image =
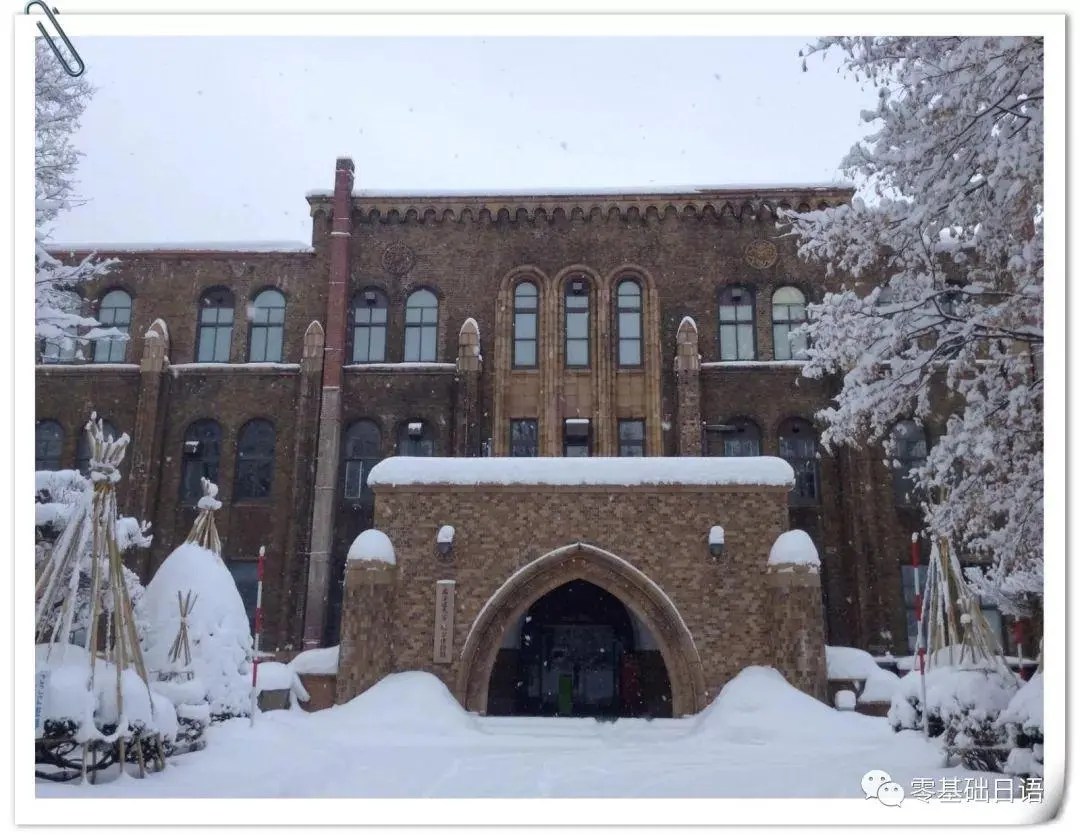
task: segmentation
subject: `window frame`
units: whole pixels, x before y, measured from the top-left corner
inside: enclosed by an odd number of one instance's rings
[[[204,417],[191,422],[185,427],[181,447],[181,461],[179,498],[182,504],[195,505],[202,496],[201,480],[192,480],[189,488],[189,464],[200,464],[198,478],[206,478],[215,484],[219,484],[223,434],[221,425],[216,419]],[[214,432],[214,444],[216,448],[213,458],[206,458],[201,451],[198,458],[188,454],[186,448],[189,441],[198,441],[201,447],[208,440],[199,434],[199,428],[212,428]],[[212,464],[212,470],[207,468],[207,464]]]
[[[532,279],[522,279],[514,284],[512,291],[511,354],[511,368],[517,370],[536,369],[539,365],[539,322],[540,294],[538,285]],[[531,317],[532,327],[532,338],[520,338],[518,320],[519,316]],[[533,359],[531,363],[524,363],[520,361],[518,352],[519,344],[531,345]],[[533,290],[531,307],[521,305],[519,297],[519,291],[527,286]]]
[[[271,503],[274,497],[274,474],[276,466],[276,447],[277,437],[275,424],[271,420],[261,417],[255,417],[244,423],[240,428],[236,439],[233,502],[264,503]],[[255,434],[264,428],[271,434],[269,452],[261,452],[245,455],[244,451],[246,435]],[[246,473],[263,468],[267,470],[265,490],[258,493],[249,492],[245,485],[256,480]]]
[[[102,328],[114,328],[130,336],[130,330],[133,314],[133,296],[125,288],[115,287],[105,292],[101,297],[96,318]],[[122,363],[126,360],[127,349],[130,339],[124,340],[115,338],[106,337],[94,339],[93,363]],[[127,319],[123,322],[118,322],[114,320],[106,320],[104,313],[108,311],[126,311]],[[127,306],[107,306],[106,303],[111,295],[123,295],[126,299]]]
[[[802,360],[800,353],[804,356],[808,345],[804,335],[802,348],[797,353],[792,346],[791,332],[795,329],[806,323],[806,308],[808,304],[808,297],[804,290],[795,285],[789,283],[778,287],[773,292],[771,302],[772,306],[771,312],[774,360]],[[802,304],[786,303],[776,304],[776,296],[787,290],[792,290],[798,293],[802,300]],[[798,306],[802,307],[802,319],[792,319],[791,309]],[[781,306],[786,310],[784,318],[777,318],[776,309]],[[785,342],[778,341],[778,328],[784,328]],[[785,355],[781,354],[780,347],[784,347]]]
[[[921,465],[925,464],[930,448],[929,437],[924,426],[911,419],[905,419],[896,422],[890,432],[890,437],[895,448],[889,456],[889,460],[894,506],[908,509],[917,508],[919,502],[914,481],[909,474],[916,464]],[[901,440],[901,427],[914,429],[918,434],[910,440]],[[910,457],[910,450],[900,446],[916,446],[921,443],[923,447],[923,455],[915,457]]]
[[[753,419],[743,416],[736,416],[717,425],[724,426],[735,426],[735,428],[706,428],[706,450],[708,456],[733,457],[761,457],[763,438],[760,425]],[[728,441],[752,438],[740,436],[745,429],[751,427],[756,430],[757,453],[752,455],[740,454],[728,454]],[[713,440],[719,440],[720,452],[713,452]]]
[[[284,359],[285,318],[288,301],[283,291],[277,287],[269,286],[259,291],[252,299],[252,315],[248,325],[247,359],[249,363],[281,363]],[[280,323],[271,322],[268,315],[267,323],[257,323],[254,313],[261,309],[269,312],[280,311]],[[255,358],[253,353],[256,330],[265,330],[266,334],[263,343],[263,358]],[[272,330],[276,330],[278,335],[278,351],[277,358],[268,358],[266,350],[269,345],[269,341]],[[279,296],[281,301],[280,306],[258,306],[259,298],[271,293]]]
[[[753,286],[738,283],[722,287],[718,293],[717,324],[717,358],[722,361],[749,361],[758,359],[756,311],[756,295]],[[728,298],[733,298],[736,292],[745,292],[749,297],[749,319],[739,320],[738,309],[742,307],[733,299],[728,303]],[[735,351],[734,357],[727,357],[724,352],[724,335],[725,327],[734,329]],[[740,327],[749,327],[750,336],[749,356],[741,355]],[[725,319],[725,307],[734,311],[733,318]]]
[[[795,484],[788,496],[788,507],[808,507],[819,506],[821,502],[821,491],[819,462],[817,457],[818,435],[812,423],[800,417],[789,417],[780,424],[777,435],[779,456],[790,464],[795,474]],[[800,434],[799,425],[803,426],[804,433],[800,439],[810,441],[810,454],[794,454],[790,456],[785,453],[785,440],[790,440]],[[812,485],[812,490],[810,494],[800,491],[801,486],[808,482]]]
[[[384,290],[375,286],[369,286],[362,289],[353,296],[349,309],[349,329],[348,333],[349,349],[349,364],[372,364],[385,363],[387,359],[388,327],[389,323],[389,298]],[[357,313],[360,309],[372,312],[379,311],[383,312],[381,323],[371,319],[365,323],[357,322]],[[377,359],[372,357],[371,351],[373,336],[377,330],[381,330],[382,335],[381,356]],[[358,358],[359,344],[357,340],[357,332],[362,329],[367,333],[366,347],[367,359]],[[365,305],[367,294],[375,294],[375,302],[372,306]]]
[[[440,302],[438,294],[429,287],[418,287],[409,292],[406,298],[404,310],[405,316],[403,338],[403,361],[409,363],[437,363],[439,357],[438,334]],[[421,294],[429,294],[434,304],[426,305],[415,304],[411,302]],[[417,334],[417,357],[411,359],[409,348],[411,334]],[[425,336],[430,336],[430,358],[425,355]],[[418,312],[420,320],[415,323],[409,323],[412,311]],[[434,311],[434,321],[426,321],[424,312]]]
[[[577,275],[567,278],[564,284],[563,299],[563,331],[564,365],[567,370],[587,370],[591,368],[591,357],[592,347],[591,336],[592,284],[586,276]],[[572,299],[584,299],[584,337],[570,337],[570,318],[572,313],[577,314],[581,313],[581,309],[577,308],[571,309],[568,302]],[[585,361],[581,363],[571,363],[570,354],[571,341],[577,344],[583,343],[585,348]],[[583,282],[584,292],[579,294],[573,291],[574,282]]]
[[[359,418],[348,424],[342,437],[342,496],[344,500],[355,505],[370,505],[373,501],[373,494],[366,481],[372,467],[383,459],[382,440],[382,431],[377,422],[368,418]],[[357,464],[360,471],[360,480],[357,494],[350,494],[350,468],[351,464]],[[355,457],[351,452],[350,442],[358,442],[362,452]],[[362,449],[372,445],[371,453],[365,454]],[[362,430],[371,434],[365,439],[359,432]]]
[[[647,456],[646,431],[646,420],[642,417],[635,417],[631,418],[618,418],[617,424],[618,457],[643,457]],[[640,426],[640,436],[632,437],[624,437],[624,428],[635,424]],[[635,446],[640,449],[640,454],[629,454],[624,451],[624,445]]]
[[[36,419],[35,428],[35,471],[57,471],[62,468],[65,437],[64,428],[60,422],[52,418]],[[46,464],[56,463],[54,466],[42,465],[42,453],[43,445],[55,446],[55,454],[50,454]],[[43,440],[38,436],[45,427],[55,431],[55,435],[50,440]]]
[[[584,418],[578,418],[570,417],[563,420],[562,448],[564,457],[593,457],[593,429],[591,420]],[[573,421],[581,422],[583,420],[587,423],[586,428],[587,430],[584,438],[577,436],[571,437],[569,433],[570,423]],[[584,439],[584,446],[585,450],[584,454],[572,455],[567,451],[572,447],[582,445],[569,443],[571,439],[579,440]]]
[[[509,422],[509,439],[508,456],[513,457],[535,457],[539,456],[539,433],[538,418],[511,418]],[[531,426],[531,434],[532,452],[521,454],[515,453],[515,427],[522,426]]]
[[[618,368],[629,369],[642,369],[644,365],[644,290],[642,282],[633,276],[619,278],[616,284],[615,305],[616,361]],[[624,315],[636,315],[637,331],[637,336],[623,337],[622,322]],[[622,288],[630,284],[636,288],[636,308],[632,306],[624,306]],[[623,361],[623,346],[625,342],[631,342],[637,347],[637,361],[632,363]]]
[[[231,361],[233,337],[236,316],[235,305],[236,299],[231,289],[224,286],[215,286],[205,290],[200,294],[197,312],[197,331],[195,349],[195,363],[227,363]],[[219,310],[228,308],[231,313],[227,326],[219,320],[208,322],[204,321],[204,313],[210,310]],[[213,358],[203,359],[204,334],[212,333]],[[222,329],[226,331],[228,336],[224,358],[219,358],[218,353],[220,342],[219,333]],[[210,301],[215,294],[228,299],[228,306]]]

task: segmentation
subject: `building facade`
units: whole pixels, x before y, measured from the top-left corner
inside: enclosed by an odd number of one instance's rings
[[[740,188],[598,194],[394,195],[355,190],[353,161],[339,159],[333,189],[307,195],[313,223],[311,247],[216,245],[146,248],[99,246],[96,253],[119,260],[110,274],[84,290],[89,311],[130,338],[41,348],[36,391],[37,468],[67,468],[79,463],[81,430],[91,410],[133,438],[120,495],[124,511],[153,522],[154,545],[135,560],[146,579],[192,524],[201,476],[220,484],[219,526],[228,564],[249,598],[259,545],[267,546],[263,647],[285,651],[338,642],[346,555],[355,535],[376,524],[382,499],[366,482],[372,467],[391,455],[458,457],[653,457],[773,455],[791,463],[796,479],[786,498],[786,525],[809,532],[820,553],[822,618],[829,643],[907,653],[912,597],[905,566],[918,520],[902,475],[925,454],[927,428],[900,426],[899,468],[886,466],[880,447],[822,452],[814,420],[838,383],[801,377],[802,338],[791,334],[805,318],[805,307],[842,281],[801,260],[776,225],[778,209],[832,206],[849,201],[851,191],[834,187]],[[62,260],[82,258],[87,248],[56,248]],[[552,509],[543,526],[558,534],[560,513]],[[521,514],[505,504],[499,508],[509,525]]]

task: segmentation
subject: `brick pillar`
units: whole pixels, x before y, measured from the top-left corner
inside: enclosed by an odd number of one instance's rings
[[[677,440],[677,454],[683,456],[698,456],[702,454],[702,426],[700,400],[700,357],[698,345],[698,330],[693,318],[684,317],[678,328],[675,367],[676,378],[678,435]]]
[[[394,629],[393,597],[396,580],[396,566],[384,562],[368,560],[351,560],[346,563],[336,695],[337,704],[345,703],[373,685],[393,670],[392,634]]]
[[[766,582],[772,620],[773,656],[774,665],[793,687],[826,702],[826,676],[824,634],[819,569],[812,565],[785,564],[767,565]]]
[[[317,647],[322,643],[328,594],[329,573],[339,460],[341,415],[341,383],[344,352],[352,218],[353,161],[347,158],[338,158],[336,167],[329,249],[330,253],[330,273],[328,285],[326,328],[314,494],[312,505],[310,549],[307,565],[308,574],[304,614],[304,648]]]
[[[161,471],[159,467],[162,456],[164,409],[167,399],[165,373],[168,367],[169,337],[165,321],[156,318],[144,336],[143,353],[140,363],[140,385],[130,451],[130,466],[124,512],[135,517],[140,521],[153,521]],[[140,550],[136,561],[138,573],[144,582],[150,577],[150,550]]]
[[[458,335],[457,386],[454,413],[454,455],[458,457],[478,456],[480,452],[479,429],[479,392],[482,361],[478,323],[472,318],[468,318],[463,323]]]
[[[279,627],[278,646],[292,647],[302,641],[304,616],[305,564],[302,560],[310,549],[310,533],[307,526],[311,519],[319,420],[320,390],[323,365],[324,331],[319,321],[313,321],[307,328],[304,337],[296,407],[296,423],[294,427],[292,506],[293,515],[289,521],[282,567],[280,610],[275,626]]]

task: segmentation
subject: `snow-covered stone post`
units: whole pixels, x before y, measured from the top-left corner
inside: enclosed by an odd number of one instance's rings
[[[820,559],[809,535],[803,530],[791,530],[780,535],[771,549],[766,569],[766,581],[772,616],[773,658],[776,667],[793,686],[824,701],[827,687],[823,618],[819,569]]]
[[[475,439],[478,426],[479,391],[482,362],[479,328],[476,320],[470,317],[463,322],[458,337],[457,372],[458,384],[455,403],[455,456],[461,457],[481,455],[479,440]]]
[[[338,676],[336,688],[336,701],[340,704],[365,690],[393,671],[392,620],[392,597],[397,578],[396,556],[391,541],[382,531],[370,529],[364,531],[355,539],[347,555],[342,611]]]
[[[700,360],[697,325],[693,318],[688,316],[683,318],[678,328],[675,364],[677,398],[678,454],[684,456],[702,455],[702,432],[700,402]]]

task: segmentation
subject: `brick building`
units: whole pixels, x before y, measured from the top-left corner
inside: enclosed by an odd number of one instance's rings
[[[353,163],[339,159],[332,190],[307,195],[313,221],[311,247],[228,245],[94,248],[119,262],[104,280],[84,291],[91,313],[130,335],[130,340],[42,347],[36,395],[38,469],[77,464],[82,426],[91,409],[133,438],[120,499],[126,512],[153,522],[154,544],[136,561],[145,579],[184,536],[194,518],[199,476],[215,479],[225,504],[218,520],[228,563],[244,592],[250,591],[258,545],[267,545],[264,648],[288,650],[338,641],[346,553],[357,534],[373,525],[393,532],[378,506],[393,503],[367,485],[370,468],[389,455],[480,457],[771,455],[787,459],[797,476],[786,503],[787,526],[808,531],[819,550],[825,634],[831,643],[906,653],[911,595],[902,568],[917,519],[900,476],[885,466],[880,448],[820,452],[813,419],[837,384],[801,378],[800,339],[788,335],[805,317],[805,306],[840,281],[797,259],[793,241],[777,235],[777,208],[830,206],[850,200],[847,188],[806,186],[589,194],[397,195],[354,191]],[[905,468],[926,450],[923,430],[899,427]],[[734,532],[758,515],[748,507],[745,521],[719,521]],[[560,514],[554,510],[538,527],[558,531]],[[61,259],[80,258],[87,248],[57,248]]]

